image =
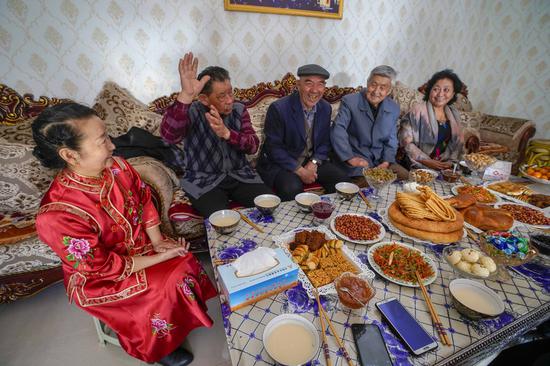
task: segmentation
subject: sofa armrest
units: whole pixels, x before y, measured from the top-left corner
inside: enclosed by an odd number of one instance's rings
[[[536,131],[535,125],[532,121],[525,119],[506,117],[491,115],[485,115],[481,123],[480,130],[481,141],[495,143],[508,147],[511,154],[514,158],[512,172],[515,174],[524,158],[528,142],[534,135]]]
[[[161,162],[151,157],[143,156],[128,159],[128,161],[140,175],[143,181],[151,187],[155,192],[159,199],[159,215],[161,219],[161,231],[168,235],[174,235],[174,230],[170,221],[168,211],[171,205],[175,188],[178,184],[178,180],[176,175],[171,169],[167,167]]]

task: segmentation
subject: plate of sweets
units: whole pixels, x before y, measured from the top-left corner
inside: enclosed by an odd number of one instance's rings
[[[479,243],[481,249],[498,263],[501,264],[511,266],[516,266],[524,264],[530,261],[538,255],[538,251],[535,247],[531,246],[528,239],[513,231],[509,232],[490,231],[481,235]]]
[[[335,294],[334,280],[343,273],[350,272],[368,278],[373,279],[375,275],[368,267],[359,260],[354,253],[325,226],[300,227],[280,235],[273,237],[275,244],[283,249],[288,256],[300,267],[298,278],[310,298],[315,299],[315,288],[320,295]]]
[[[505,202],[494,205],[498,208],[502,209],[510,213],[514,219],[517,223],[536,228],[541,229],[550,229],[550,219],[543,210],[525,204],[519,203],[503,203]]]
[[[415,271],[418,271],[424,285],[428,285],[436,280],[438,272],[435,263],[430,257],[420,250],[406,244],[399,242],[384,242],[373,245],[368,249],[367,257],[370,265],[376,272],[386,279],[400,285],[410,287],[420,287],[415,276]]]
[[[469,194],[475,198],[478,203],[487,204],[493,204],[498,203],[502,201],[500,197],[492,193],[486,188],[482,186],[468,185],[457,185],[459,186],[454,186],[450,189],[454,195]]]
[[[497,181],[497,182],[486,183],[485,187],[492,192],[508,200],[515,202],[526,204],[532,207],[544,209],[550,206],[550,196],[548,195],[536,193],[531,189],[528,186],[530,182]]]
[[[373,244],[383,239],[386,233],[386,232],[382,224],[366,215],[351,213],[337,214],[331,221],[330,226],[331,230],[340,238],[346,241],[358,244]]]

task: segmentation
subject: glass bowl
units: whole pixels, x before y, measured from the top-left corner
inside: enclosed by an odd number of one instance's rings
[[[518,266],[529,262],[535,258],[539,253],[537,249],[532,245],[528,244],[528,250],[523,259],[518,253],[508,254],[501,250],[497,248],[492,244],[487,241],[487,236],[491,235],[493,232],[481,233],[479,242],[480,248],[498,264],[509,266]]]
[[[334,281],[334,285],[339,299],[344,309],[352,311],[361,311],[367,306],[370,300],[374,298],[376,291],[373,285],[373,279],[370,279],[365,276],[357,275],[350,272],[344,272],[337,277]]]
[[[382,189],[389,185],[396,180],[397,176],[394,172],[388,169],[380,168],[363,168],[363,175],[366,181],[370,187],[374,190],[371,198],[374,200],[379,199],[378,192]]]
[[[493,271],[489,273],[486,277],[474,274],[474,273],[463,270],[456,265],[452,263],[449,257],[454,251],[461,251],[467,248],[454,245],[445,247],[443,251],[443,255],[445,259],[451,268],[461,277],[477,279],[484,280],[489,280],[493,279],[497,277],[499,272],[498,263],[493,259],[497,268]],[[481,256],[486,256],[482,251],[478,251],[480,255],[480,259],[476,263],[480,263]]]

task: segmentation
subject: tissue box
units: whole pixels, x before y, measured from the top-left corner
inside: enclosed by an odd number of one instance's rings
[[[280,247],[275,249],[276,255],[277,265],[261,273],[243,277],[237,277],[236,270],[231,264],[222,265],[217,267],[222,290],[228,301],[231,310],[236,310],[267,297],[271,296],[296,285],[298,281],[298,274],[299,268],[284,252]]]

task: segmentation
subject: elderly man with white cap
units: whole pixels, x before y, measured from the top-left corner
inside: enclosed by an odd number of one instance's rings
[[[330,121],[332,108],[328,102],[322,99],[326,86],[326,81],[330,75],[327,70],[317,64],[308,64],[298,68],[297,91],[290,95],[279,99],[270,105],[267,112],[265,122],[265,141],[260,156],[257,169],[265,183],[274,189],[283,200],[292,200],[295,195],[303,191],[305,185],[317,182],[322,185],[327,193],[334,192],[335,184],[342,181],[348,181],[345,171],[327,159],[331,148],[330,137]]]

